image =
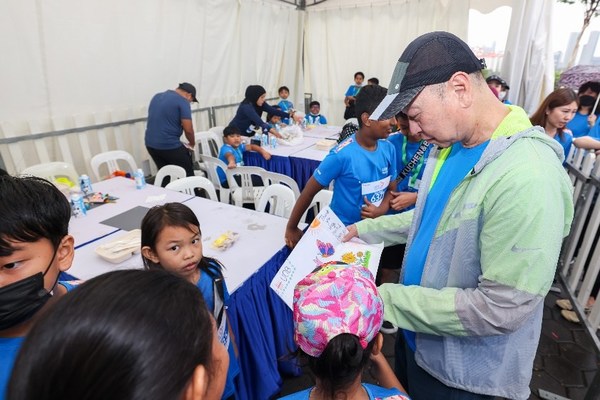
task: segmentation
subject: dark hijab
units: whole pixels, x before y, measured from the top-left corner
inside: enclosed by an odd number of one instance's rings
[[[262,112],[262,108],[257,105],[258,100],[266,91],[262,86],[258,85],[249,85],[246,89],[245,94],[245,98],[241,103],[248,103],[252,105],[260,116]]]

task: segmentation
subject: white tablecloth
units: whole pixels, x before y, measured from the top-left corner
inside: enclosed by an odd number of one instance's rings
[[[130,208],[141,205],[147,196],[166,196],[159,202],[179,201],[174,197],[179,197],[181,202],[190,207],[198,217],[202,232],[203,254],[216,258],[225,266],[224,274],[229,291],[233,292],[247,279],[272,257],[284,244],[284,235],[287,219],[198,197],[192,197],[157,187],[149,186],[147,191],[132,192],[139,201],[122,201],[123,207],[107,209],[117,214],[127,210],[125,203]],[[95,249],[102,244],[113,241],[127,231],[113,229],[108,235],[97,240],[77,248],[73,264],[67,272],[80,279],[86,280],[106,272],[122,269],[143,268],[141,257],[138,253],[131,258],[119,264],[107,262],[95,253]],[[218,236],[228,230],[239,234],[237,241],[226,251],[213,250],[211,244]],[[96,231],[100,238],[104,234],[103,224],[96,223],[90,224],[85,236],[90,237]],[[107,204],[91,211],[86,217],[76,220],[78,227],[83,227],[82,221],[88,218],[99,220],[93,217],[94,213]],[[101,220],[112,216],[109,211],[104,211]],[[94,190],[104,190],[105,185],[96,184]],[[80,242],[78,236],[82,231],[70,232],[76,236],[76,242]],[[119,185],[115,185],[113,189],[118,189]],[[159,204],[155,202],[147,205]]]
[[[79,218],[71,218],[69,226],[69,233],[75,237],[75,246],[78,247],[108,234],[115,233],[118,229],[112,226],[101,224],[100,222],[126,211],[136,206],[150,207],[168,202],[184,201],[194,196],[192,196],[168,190],[148,184],[141,190],[136,189],[134,181],[123,177],[117,177],[92,184],[93,186],[93,191],[118,197],[117,202],[99,205],[88,211],[86,216]]]
[[[312,137],[320,139],[328,138],[332,138],[337,139],[342,128],[338,126],[318,125],[313,128],[303,131],[305,137]]]

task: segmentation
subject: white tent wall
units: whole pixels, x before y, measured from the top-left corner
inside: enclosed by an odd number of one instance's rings
[[[511,5],[513,10],[511,18],[511,22],[502,67],[503,76],[510,84],[509,98],[513,103],[521,105],[529,114],[533,113],[546,96],[554,90],[554,64],[552,48],[551,30],[553,7],[553,1],[545,0],[530,0],[526,1],[514,0]]]
[[[466,40],[468,23],[469,0],[425,0],[417,1],[407,0],[397,1],[373,2],[325,2],[317,6],[308,8],[305,33],[305,82],[308,92],[313,92],[313,98],[321,102],[321,111],[332,124],[342,124],[344,111],[343,98],[348,86],[353,83],[353,74],[358,71],[365,73],[365,80],[371,77],[378,77],[382,86],[387,87],[398,58],[410,41],[421,34],[434,30],[444,30],[449,31]]]
[[[146,117],[147,105],[155,93],[176,87],[179,82],[189,81],[198,88],[199,107],[242,101],[246,85],[262,83],[270,96],[276,96],[277,87],[282,84],[289,86],[296,101],[302,101],[301,55],[303,15],[292,6],[272,1],[246,0],[90,0],[83,2],[72,0],[4,0],[0,11],[0,51],[3,55],[0,71],[3,94],[0,98],[0,139],[111,122],[126,119]],[[90,173],[89,160],[96,153],[117,148],[131,152],[139,163],[148,157],[143,145],[144,121],[133,124],[74,134],[59,138],[53,137],[0,145],[0,154],[9,172],[17,173],[27,166],[41,162],[60,160],[72,162],[80,173]],[[195,116],[196,130],[208,128],[207,120]],[[217,123],[226,124],[232,116],[231,111]]]
[[[197,86],[200,103],[193,108],[240,102],[247,84],[262,84],[270,97],[275,97],[278,85],[287,85],[297,109],[302,109],[303,92],[311,92],[332,124],[343,123],[343,96],[356,71],[363,71],[367,78],[374,76],[386,87],[396,62],[407,44],[418,35],[431,30],[448,30],[466,40],[469,7],[486,13],[504,4],[513,7],[510,33],[502,73],[511,83],[511,99],[531,110],[550,89],[553,70],[548,34],[553,2],[546,0],[328,0],[301,12],[291,5],[274,0],[61,0],[4,0],[0,8],[0,49],[4,62],[0,64],[0,155],[10,173],[17,173],[27,166],[41,162],[60,160],[72,162],[80,173],[89,173],[89,158],[98,152],[119,148],[131,152],[138,162],[148,159],[143,143],[147,105],[154,93],[175,87],[179,82],[188,81]],[[20,137],[130,119],[128,124],[83,132],[16,142]],[[208,128],[207,114],[194,112],[195,129],[200,130]],[[234,110],[217,111],[217,125],[227,124]]]

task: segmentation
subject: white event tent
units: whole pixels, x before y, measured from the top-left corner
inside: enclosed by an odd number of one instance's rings
[[[177,87],[178,82],[189,81],[197,87],[199,104],[193,105],[195,130],[205,130],[211,125],[227,125],[236,108],[218,106],[241,102],[246,85],[262,84],[270,97],[277,97],[277,87],[287,85],[296,108],[303,108],[305,91],[321,102],[322,111],[334,125],[343,123],[343,95],[357,70],[379,78],[382,85],[387,86],[396,61],[407,44],[418,35],[433,30],[448,30],[466,40],[469,8],[487,13],[500,6],[512,6],[509,36],[501,73],[511,84],[511,100],[531,111],[552,88],[553,66],[549,36],[553,1],[545,0],[296,0],[253,0],[3,0],[0,15],[0,53],[4,55],[0,67],[0,166],[15,174],[30,165],[50,161],[68,161],[81,173],[90,173],[89,160],[95,153],[115,149],[128,150],[140,164],[149,158],[143,144],[147,104],[154,93]]]

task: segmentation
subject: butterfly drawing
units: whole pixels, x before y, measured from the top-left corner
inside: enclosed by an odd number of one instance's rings
[[[334,248],[332,244],[327,242],[327,243],[321,241],[321,240],[317,239],[317,246],[322,257],[326,258],[332,256],[334,253]]]

